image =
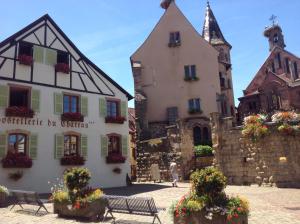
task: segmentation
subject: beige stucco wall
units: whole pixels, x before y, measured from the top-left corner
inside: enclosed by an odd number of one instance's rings
[[[147,98],[147,116],[146,118],[149,122],[166,120],[167,116],[166,108],[171,107],[178,107],[179,118],[191,117],[200,115],[190,115],[188,112],[188,99],[201,98],[201,107],[203,114],[208,117],[209,113],[218,111],[216,100],[216,93],[220,93],[219,75],[218,66],[218,52],[202,38],[178,8],[175,3],[172,3],[148,38],[140,48],[132,55],[131,60],[141,62],[142,66],[141,80],[140,85]],[[184,65],[196,65],[198,81],[188,82],[184,81]],[[169,32],[179,31],[181,36],[181,46],[172,48],[168,47],[169,39]]]

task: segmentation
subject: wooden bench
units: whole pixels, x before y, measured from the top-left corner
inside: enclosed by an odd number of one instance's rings
[[[152,224],[154,224],[156,218],[159,222],[161,224],[161,222],[158,216],[158,212],[161,210],[166,210],[164,209],[158,209],[155,204],[154,199],[150,197],[128,197],[122,196],[106,195],[103,197],[107,198],[108,202],[106,215],[105,215],[103,221],[107,216],[109,213],[113,219],[115,224],[115,218],[112,213],[114,212],[118,213],[122,213],[140,215],[153,216],[154,218]]]
[[[43,208],[45,209],[47,213],[49,213],[45,206],[44,205],[43,201],[39,198],[39,195],[35,192],[29,191],[11,190],[10,191],[10,196],[11,196],[13,201],[13,205],[10,210],[11,210],[17,205],[18,205],[23,209],[24,209],[22,205],[26,204],[30,205],[34,205],[39,206],[38,210],[36,211],[35,215],[39,212],[41,208]]]

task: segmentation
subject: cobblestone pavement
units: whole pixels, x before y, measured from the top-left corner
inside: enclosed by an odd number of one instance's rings
[[[300,224],[300,189],[260,188],[256,186],[247,187],[245,186],[229,186],[226,190],[227,193],[231,195],[239,195],[247,197],[250,201],[251,213],[249,220],[249,224]],[[137,184],[128,188],[118,188],[104,190],[108,194],[114,194],[132,196],[147,196],[154,197],[157,207],[168,208],[174,200],[178,199],[184,194],[189,191],[189,184],[185,183],[180,183],[178,188],[172,188],[170,183],[165,183],[163,184]],[[87,223],[78,221],[57,218],[57,215],[52,213],[48,214],[42,214],[38,216],[33,215],[31,206],[25,206],[25,212],[16,207],[11,211],[7,208],[0,209],[0,224],[27,224],[31,223],[42,224],[58,224],[81,223]],[[117,219],[116,223],[121,224],[152,224],[152,217],[120,214],[115,214]],[[169,215],[167,211],[163,211],[158,214],[163,224],[170,224],[172,223]],[[47,208],[52,211],[52,204],[46,204]],[[111,220],[103,223],[112,223]]]

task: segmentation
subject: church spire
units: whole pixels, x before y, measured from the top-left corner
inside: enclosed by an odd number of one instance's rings
[[[231,46],[225,39],[220,28],[216,19],[210,6],[210,4],[208,0],[206,9],[205,18],[202,35],[206,41],[207,41],[213,45],[217,45],[224,44],[229,46],[230,48]]]
[[[271,26],[266,27],[264,32],[264,36],[269,39],[269,50],[272,51],[275,46],[279,47],[283,49],[286,47],[284,39],[284,36],[281,28],[276,20],[277,18],[276,16],[272,15],[270,19],[271,23],[272,22]]]

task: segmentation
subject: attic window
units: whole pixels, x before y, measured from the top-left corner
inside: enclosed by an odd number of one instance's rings
[[[60,63],[69,65],[69,54],[67,52],[59,51],[57,53],[57,61],[58,65]]]
[[[169,47],[174,47],[179,46],[181,45],[181,41],[180,32],[171,32],[169,36]]]
[[[31,58],[33,54],[32,47],[33,49],[33,45],[29,43],[22,42],[20,43],[19,44],[19,56],[22,55],[31,56]]]

